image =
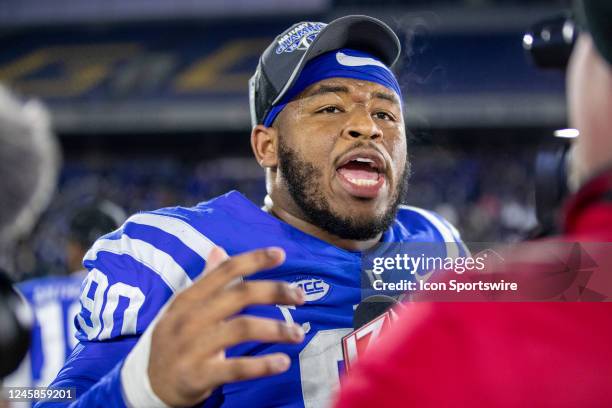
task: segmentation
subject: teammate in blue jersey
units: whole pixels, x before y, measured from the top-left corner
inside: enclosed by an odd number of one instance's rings
[[[66,248],[66,257],[69,274],[64,276],[53,276],[29,280],[18,284],[17,288],[29,303],[35,317],[29,354],[17,371],[5,380],[5,386],[46,387],[54,379],[77,343],[74,319],[80,309],[79,297],[81,292],[81,285],[86,273],[82,266],[82,259],[85,253],[99,237],[119,227],[125,219],[123,210],[111,202],[106,201],[81,208],[75,212],[69,223],[69,230]]]
[[[351,331],[354,306],[360,302],[360,254],[381,242],[449,242],[446,256],[456,256],[462,249],[457,232],[445,220],[426,210],[399,206],[409,173],[402,96],[398,83],[390,68],[400,55],[400,42],[391,29],[380,21],[366,16],[346,16],[328,24],[309,22],[298,23],[278,36],[262,54],[256,72],[249,84],[252,122],[251,144],[256,160],[265,169],[267,195],[262,209],[235,190],[191,208],[175,207],[137,214],[128,219],[121,229],[98,240],[83,259],[88,271],[81,296],[82,309],[76,319],[79,343],[52,387],[76,388],[78,398],[71,407],[163,407],[168,406],[243,407],[322,407],[329,403],[329,397],[338,384],[342,361],[340,338]],[[39,406],[61,406],[69,403],[46,403]]]

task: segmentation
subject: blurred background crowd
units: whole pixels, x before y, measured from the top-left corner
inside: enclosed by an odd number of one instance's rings
[[[71,215],[80,207],[106,199],[123,207],[128,214],[167,206],[195,204],[234,189],[260,204],[265,194],[262,171],[250,155],[247,81],[255,67],[258,55],[273,36],[297,20],[327,21],[345,14],[364,13],[383,19],[401,34],[404,53],[396,68],[403,88],[412,172],[406,203],[438,211],[456,225],[467,242],[507,242],[522,239],[536,226],[533,176],[535,154],[541,146],[553,143],[552,130],[565,127],[564,81],[562,72],[542,71],[532,65],[521,46],[523,33],[534,21],[564,8],[563,0],[467,0],[463,1],[333,0],[147,1],[69,0],[5,0],[0,3],[0,80],[25,97],[41,99],[50,108],[55,130],[61,141],[64,159],[58,192],[29,240],[20,243],[17,260],[17,280],[67,272],[64,247]]]

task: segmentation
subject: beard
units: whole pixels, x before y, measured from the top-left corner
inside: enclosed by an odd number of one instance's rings
[[[322,191],[320,183],[322,176],[322,171],[312,163],[302,158],[298,153],[287,146],[279,139],[279,167],[286,181],[289,193],[292,198],[303,213],[307,221],[340,238],[362,241],[374,238],[379,234],[387,230],[394,221],[398,207],[405,195],[411,170],[410,163],[408,159],[401,175],[396,189],[386,210],[382,215],[364,219],[364,217],[344,216],[332,210]]]

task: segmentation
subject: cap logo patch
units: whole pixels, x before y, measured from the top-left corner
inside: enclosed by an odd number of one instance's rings
[[[322,23],[305,22],[299,25],[291,30],[280,38],[277,43],[276,54],[281,54],[284,52],[292,52],[296,50],[306,50],[310,45],[317,35],[327,24]]]
[[[377,66],[389,70],[383,63],[375,59],[367,57],[350,56],[341,52],[336,52],[336,59],[339,64],[345,66],[369,66],[367,65]]]

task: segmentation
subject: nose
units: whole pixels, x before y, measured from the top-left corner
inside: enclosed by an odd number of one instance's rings
[[[369,113],[366,109],[357,109],[350,117],[343,132],[346,137],[352,139],[361,138],[365,138],[374,140],[382,138],[383,132],[377,125]]]

